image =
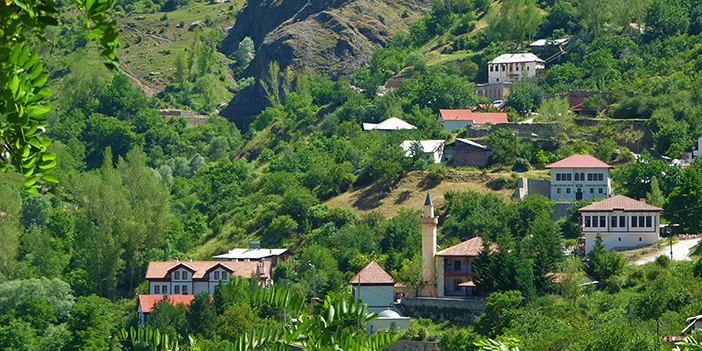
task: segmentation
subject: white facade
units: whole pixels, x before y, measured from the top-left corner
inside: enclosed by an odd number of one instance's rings
[[[582,212],[582,232],[585,237],[586,253],[591,251],[594,246],[597,234],[599,233],[607,250],[622,248],[632,248],[651,245],[658,241],[659,237],[659,228],[660,220],[659,212],[646,211],[634,212],[619,210],[612,211],[592,212]]]
[[[370,312],[380,312],[386,310],[393,305],[394,299],[394,292],[393,285],[352,285],[352,293],[355,298],[360,298],[363,302],[367,304]]]
[[[523,53],[521,54],[504,54],[488,62],[488,83],[506,83],[519,81],[524,77],[534,77],[537,70],[544,69],[544,65],[545,61],[530,53]]]
[[[170,280],[155,280],[149,282],[149,294],[156,295],[166,295],[170,294],[177,295],[193,295],[202,292],[208,292],[214,295],[214,290],[221,278],[223,285],[227,283],[231,274],[220,266],[209,273],[209,277],[207,281],[195,281],[194,283],[192,279],[193,273],[186,269],[182,268],[175,270],[170,273]]]
[[[425,160],[432,158],[434,163],[439,163],[443,160],[445,140],[423,140],[419,141],[415,140],[404,140],[401,146],[405,152],[405,157],[412,157],[412,148],[415,143],[419,143],[423,152],[423,156]]]
[[[552,168],[551,173],[551,198],[553,201],[586,200],[592,200],[598,198],[606,198],[610,196],[611,192],[611,184],[609,168]]]

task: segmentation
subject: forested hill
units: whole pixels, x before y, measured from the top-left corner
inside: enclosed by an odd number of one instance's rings
[[[674,263],[664,259],[643,268],[627,268],[618,253],[598,252],[584,268],[602,283],[602,291],[583,290],[577,282],[558,299],[545,273],[567,271],[579,278],[582,273],[582,259],[564,260],[565,246],[575,245],[578,236],[577,211],[557,223],[550,218],[553,202],[542,195],[517,201],[508,197],[520,174],[548,179],[544,166],[573,154],[590,154],[613,165],[613,191],[663,207],[665,219],[691,233],[702,231],[698,210],[702,205],[700,165],[671,165],[645,150],[680,159],[702,134],[702,4],[697,0],[603,1],[433,0],[430,12],[410,23],[422,11],[422,1],[406,13],[399,8],[413,3],[366,3],[356,10],[355,2],[332,3],[328,16],[319,3],[304,5],[299,13],[278,19],[274,28],[247,33],[244,27],[226,42],[224,29],[252,19],[234,18],[254,10],[239,1],[117,0],[113,13],[118,21],[122,74],[111,76],[99,64],[96,45],[85,28],[80,13],[61,2],[59,25],[45,30],[51,46],[31,42],[49,64],[49,85],[53,89],[47,131],[52,140],[48,150],[57,155],[53,175],[59,182],[41,186],[39,195],[23,191],[24,176],[0,172],[0,344],[14,350],[108,350],[116,329],[136,325],[136,291],[148,291],[144,278],[148,262],[177,258],[203,259],[258,239],[264,248],[288,247],[295,253],[293,264],[282,264],[273,272],[273,281],[311,300],[314,295],[336,297],[349,292],[348,280],[372,259],[398,278],[420,259],[420,202],[426,191],[443,189],[438,245],[447,247],[478,235],[507,249],[495,255],[485,253],[478,264],[479,292],[494,293],[493,313],[473,330],[453,334],[458,345],[444,350],[472,350],[471,342],[479,337],[518,336],[525,350],[655,350],[657,330],[671,334],[684,328],[684,318],[702,313],[702,263]],[[399,145],[405,140],[444,140],[450,144],[466,130],[444,131],[436,116],[439,108],[483,108],[495,111],[486,99],[475,96],[473,85],[487,78],[486,63],[502,53],[525,52],[531,39],[570,39],[561,49],[549,44],[538,55],[549,59],[544,73],[513,85],[504,107],[511,121],[554,122],[554,135],[517,135],[504,128],[476,140],[492,150],[487,168],[454,167],[451,163],[433,163],[414,149],[408,155]],[[364,28],[349,21],[384,9],[383,21],[399,32],[382,34],[383,42],[357,69],[338,69],[335,79],[306,71],[282,29],[308,25],[304,6],[321,10],[311,18],[327,19],[316,40],[333,48],[352,28]],[[244,279],[235,279],[224,303],[218,295],[205,331],[197,310],[163,304],[164,318],[153,321],[175,340],[200,332],[216,349],[250,330],[286,324],[279,310],[254,308],[240,298],[240,292],[259,289]],[[265,103],[250,120],[238,119],[238,126],[218,114],[230,99],[256,84]],[[418,128],[383,134],[362,130],[362,123],[377,123],[395,116]],[[595,117],[575,117],[564,95],[571,89],[600,91],[581,105],[584,114]],[[174,108],[210,115],[203,124],[189,125],[185,118],[159,116],[159,109]],[[408,339],[426,335],[425,325],[408,332]],[[327,62],[333,66],[345,61],[343,49]],[[403,83],[391,90],[383,87],[392,76]],[[286,45],[286,56],[275,56],[276,44]],[[290,10],[288,0],[270,4]]]

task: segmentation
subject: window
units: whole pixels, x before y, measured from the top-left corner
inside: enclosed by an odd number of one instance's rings
[[[582,171],[580,174],[580,179],[581,181],[585,181],[585,175]]]
[[[584,226],[586,227],[590,227],[591,225],[591,221],[590,216],[585,216],[584,219]]]
[[[579,181],[580,180],[579,173],[575,173],[574,179],[575,181]]]
[[[642,240],[642,238],[640,236],[639,239],[640,243]]]
[[[587,177],[588,179],[586,180],[591,181],[593,180],[593,175],[592,173],[588,173],[588,177]]]
[[[606,227],[606,216],[600,216],[600,227]]]
[[[454,263],[454,271],[461,271],[461,261],[459,260],[455,260]]]
[[[626,227],[626,216],[621,215],[620,217],[619,215],[619,227],[624,228]]]
[[[187,295],[188,293],[188,287],[187,285],[183,285],[182,288],[182,294]]]
[[[499,82],[499,78],[496,78],[496,82]]]
[[[598,176],[598,181],[603,181],[603,173],[599,173]]]
[[[620,238],[619,236],[618,241],[621,241],[621,237]]]
[[[180,292],[180,286],[176,285],[174,287],[174,294],[179,294]]]
[[[188,278],[188,272],[184,271],[182,273],[182,278],[183,280],[187,280]]]
[[[515,70],[518,71],[519,71],[519,66],[517,66],[519,65],[515,66]]]
[[[219,271],[215,271],[214,274],[214,280],[219,280],[220,278],[220,273]]]
[[[591,194],[594,194],[594,188],[591,188],[589,189]]]
[[[611,216],[611,226],[612,228],[616,228],[617,226],[617,216]]]
[[[637,227],[637,216],[631,216],[631,226],[632,228]]]
[[[642,227],[642,229],[645,225],[645,217],[643,216],[639,216],[639,227]]]
[[[597,227],[599,226],[598,217],[599,216],[592,216],[592,227]]]
[[[560,196],[561,192],[561,188],[557,188],[557,192]]]
[[[527,65],[527,71],[531,70],[530,69],[529,65],[528,67]]]
[[[573,174],[570,173],[566,174],[567,181],[572,181],[572,175]]]
[[[168,286],[166,285],[162,285],[162,294],[166,295],[167,293],[168,295]]]
[[[176,271],[175,273],[174,271],[174,280],[179,280],[180,278],[180,271]]]
[[[571,193],[571,189],[570,188],[566,188],[566,193],[569,194]]]
[[[160,295],[160,286],[156,285],[155,287],[154,285],[154,294],[158,295],[159,293]]]
[[[490,72],[493,72],[493,67],[494,66],[490,65]]]
[[[599,188],[598,191],[599,194],[603,194],[603,188]]]
[[[557,181],[561,181],[561,174],[559,173],[556,174],[556,179]]]
[[[646,216],[645,223],[647,228],[653,227],[652,226],[652,216]]]
[[[509,66],[509,70],[510,72],[513,71],[513,66],[511,63]]]

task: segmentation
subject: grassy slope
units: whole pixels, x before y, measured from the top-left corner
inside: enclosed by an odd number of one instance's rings
[[[120,44],[117,52],[120,59],[120,67],[123,73],[127,74],[135,85],[141,88],[148,96],[153,96],[164,90],[172,77],[174,65],[178,53],[189,48],[193,40],[193,32],[187,29],[194,21],[205,21],[207,14],[214,23],[211,28],[226,28],[234,24],[236,14],[244,4],[244,0],[237,0],[229,3],[217,3],[195,2],[170,12],[135,11],[129,14],[119,11],[115,12],[120,34]],[[70,53],[54,53],[57,58],[71,68],[71,73],[57,80],[54,84],[67,86],[71,84],[72,75],[90,74],[93,79],[108,80],[111,76],[103,67],[94,42],[90,42],[87,47]],[[220,92],[220,100],[227,103],[233,95],[225,88],[236,84],[227,65],[232,61],[217,51],[215,62],[210,66],[213,72],[221,71],[226,77],[224,81],[216,80],[217,87]],[[181,21],[185,24],[182,28],[176,28]],[[161,20],[165,13],[167,19]],[[139,36],[143,38],[138,44]]]

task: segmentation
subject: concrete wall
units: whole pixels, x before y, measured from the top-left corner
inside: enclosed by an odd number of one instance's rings
[[[518,137],[532,137],[532,134],[536,134],[540,138],[554,137],[566,131],[562,124],[554,122],[555,123],[534,123],[530,124],[510,123],[502,123],[490,126],[484,125],[470,125],[466,126],[466,138],[478,138],[487,136],[494,131],[500,128],[508,128],[513,130]]]
[[[576,202],[558,202],[554,203],[554,210],[552,214],[551,215],[551,219],[555,221],[559,220],[561,218],[566,216],[567,215],[570,208],[576,205]]]
[[[481,315],[486,304],[486,300],[474,299],[469,300],[463,299],[439,298],[410,298],[406,297],[402,299],[402,305],[409,313],[411,317],[418,318],[428,318],[438,323],[449,320],[455,323],[460,323],[467,324],[472,323],[475,317]]]
[[[514,197],[521,199],[529,195],[536,194],[540,194],[550,198],[551,187],[551,183],[547,180],[529,178],[519,177],[517,183],[515,190]]]
[[[354,285],[352,286],[354,296],[359,296],[362,301],[368,305],[371,312],[379,312],[385,310],[394,303],[394,291],[392,285],[382,286],[360,286],[360,297],[358,294],[358,286]]]

